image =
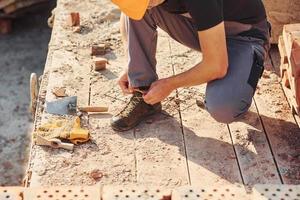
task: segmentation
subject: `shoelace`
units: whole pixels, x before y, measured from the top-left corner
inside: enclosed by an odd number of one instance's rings
[[[120,113],[121,116],[125,116],[125,117],[129,115],[129,114],[136,106],[138,104],[143,100],[140,100],[144,98],[143,97],[133,96],[132,96],[130,100]]]

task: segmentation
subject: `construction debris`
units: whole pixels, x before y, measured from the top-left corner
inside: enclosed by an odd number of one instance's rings
[[[81,31],[81,26],[76,26],[74,27],[73,28],[73,32],[76,33],[80,33]]]
[[[52,93],[57,97],[66,97],[67,96],[66,91],[66,89],[61,87],[56,87],[52,89]]]
[[[67,22],[69,26],[80,26],[80,14],[77,12],[74,12],[70,13],[68,17]]]
[[[287,97],[290,104],[294,111],[299,115],[300,111],[300,24],[290,24],[284,26],[283,33],[279,40],[278,44],[281,57],[281,61],[280,72],[282,80],[282,85]]]
[[[92,45],[91,50],[91,55],[94,56],[104,55],[106,54],[106,50],[109,48],[109,44],[100,44],[96,45]]]
[[[96,181],[100,181],[103,176],[103,172],[99,171],[101,170],[96,169],[94,170],[90,173],[90,177]]]
[[[106,69],[106,65],[108,62],[108,60],[104,58],[97,57],[93,59],[94,65],[94,70],[96,71],[100,71]]]

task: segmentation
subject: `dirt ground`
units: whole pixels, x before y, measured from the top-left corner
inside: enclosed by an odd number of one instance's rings
[[[30,73],[34,72],[41,76],[44,67],[48,49],[47,48],[52,30],[47,26],[47,20],[55,3],[51,2],[38,11],[31,12],[18,19],[13,21],[13,32],[8,35],[0,35],[0,124],[0,185],[20,185],[24,175],[24,170],[26,169],[28,157],[32,124],[31,116],[28,110],[30,101],[29,84]]]

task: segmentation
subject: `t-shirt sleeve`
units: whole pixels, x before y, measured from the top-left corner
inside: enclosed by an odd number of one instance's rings
[[[186,0],[186,6],[189,13],[195,22],[196,27],[198,31],[202,31],[208,29],[217,25],[222,22],[224,18],[223,15],[223,0]]]

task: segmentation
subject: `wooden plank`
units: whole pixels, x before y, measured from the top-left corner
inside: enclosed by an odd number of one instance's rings
[[[28,172],[28,183],[31,187],[43,185],[45,186],[58,185],[67,185],[92,184],[94,181],[90,174],[93,169],[92,166],[92,162],[84,162],[86,158],[92,158],[97,147],[94,143],[89,143],[82,146],[77,147],[74,152],[67,152],[63,150],[54,150],[46,147],[32,146],[30,162]],[[41,86],[42,90],[45,94],[40,93],[40,96],[45,95],[41,101],[51,101],[55,99],[55,97],[51,92],[54,87],[65,87],[69,96],[74,95],[78,95],[78,106],[85,106],[89,104],[90,71],[91,69],[90,53],[89,48],[77,47],[52,46],[50,42],[50,46],[44,74],[44,79]],[[44,112],[36,118],[36,126],[46,122],[50,119],[56,118],[57,117]],[[61,1],[58,1],[58,7],[65,3]],[[84,148],[89,149],[88,152],[81,150]]]
[[[229,126],[233,141],[235,150],[241,171],[244,182],[247,185],[252,185],[260,183],[266,183],[279,184],[281,183],[279,175],[275,164],[273,158],[266,136],[254,103],[253,103],[248,113],[236,122],[229,125]]]
[[[280,68],[280,56],[278,50],[277,52],[277,47],[276,49],[275,47],[271,49],[270,52],[270,57],[272,61],[274,69],[276,70],[274,71],[278,71]],[[299,115],[294,114],[294,117],[299,127],[300,127],[300,119]]]
[[[228,184],[242,183],[241,176],[232,144],[229,131],[226,125],[218,123],[213,119],[209,115],[206,111],[198,107],[196,104],[197,99],[203,99],[205,88],[204,84],[203,86],[187,88],[178,90],[180,102],[180,109],[182,120],[183,131],[184,135],[190,176],[192,185],[214,185],[218,186]],[[186,70],[201,60],[200,54],[174,42],[172,45],[173,60],[176,72],[177,73]]]
[[[90,54],[90,46],[95,43],[113,40],[119,37],[117,24],[118,20],[114,18],[112,27],[102,23],[98,25],[98,16],[90,19],[91,13],[96,13],[102,16],[108,11],[103,8],[102,4],[109,5],[111,2],[102,3],[76,1],[69,4],[66,0],[59,0],[52,35],[49,47],[49,52],[45,69],[45,78],[42,85],[43,92],[48,91],[46,101],[52,98],[49,92],[54,87],[65,83],[68,95],[80,95],[79,104],[85,106],[89,104],[90,80],[94,81],[99,78],[110,79],[116,79],[117,74],[110,70],[106,70],[100,78],[98,74],[90,73],[92,64]],[[123,163],[118,159],[123,159],[124,154],[112,158],[111,155],[105,157],[105,154],[109,151],[109,147],[118,135],[114,134],[108,135],[105,140],[101,140],[101,135],[105,130],[100,130],[100,124],[98,130],[94,130],[95,126],[90,127],[91,135],[96,139],[91,142],[77,147],[73,153],[58,150],[54,150],[33,146],[31,152],[31,160],[28,172],[28,185],[32,186],[43,185],[79,185],[83,184],[87,185],[99,182],[109,183],[114,182],[118,183],[135,180],[135,176],[130,175],[135,173],[135,169],[127,169],[127,171],[123,171],[124,167],[118,167],[119,163]],[[82,17],[82,29],[80,33],[73,33],[72,29],[65,28],[65,14],[74,10],[80,11]],[[40,125],[49,116],[45,114],[37,116],[36,125]],[[132,144],[132,140],[127,140],[119,136],[122,140],[124,144],[129,143],[128,148]],[[134,166],[135,161],[128,159],[129,167]],[[105,95],[105,90],[111,88],[98,87]],[[92,175],[96,173],[101,177],[95,180]],[[109,55],[110,60],[115,60],[116,58],[114,54]],[[105,175],[109,167],[115,169]],[[114,146],[113,152],[119,151],[118,146]],[[113,35],[102,34],[114,31]],[[106,122],[106,126],[110,116],[106,116]],[[123,62],[114,64],[120,67]],[[120,47],[114,53],[121,52]],[[117,17],[119,12],[113,12]],[[103,121],[101,115],[99,121]],[[60,73],[66,71],[62,76]],[[69,64],[65,66],[65,61]],[[101,165],[105,160],[105,165]],[[107,140],[108,145],[104,144]],[[130,158],[129,154],[126,158]],[[93,27],[95,23],[97,26]],[[68,71],[69,68],[72,72]]]
[[[97,151],[95,151],[93,157],[94,163],[94,167],[104,173],[104,177],[98,182],[102,184],[122,185],[136,182],[136,171],[135,148],[134,130],[119,133],[112,130],[110,126],[110,119],[112,115],[117,113],[119,109],[125,105],[125,101],[116,97],[121,96],[120,88],[119,90],[116,79],[122,70],[119,66],[124,66],[126,62],[119,53],[113,52],[105,56],[109,61],[110,64],[105,71],[93,72],[91,80],[91,94],[90,105],[105,105],[109,106],[109,114],[91,114],[89,117],[89,124],[93,140],[97,147]],[[112,59],[115,55],[119,59]],[[88,158],[87,161],[92,159]]]
[[[111,43],[110,47],[114,49],[119,52],[123,48],[119,48],[121,44],[119,30],[119,25],[120,11],[116,8],[112,8],[111,2],[106,0],[104,1],[84,1],[76,0],[71,3],[64,0],[60,0],[66,3],[65,4],[61,4],[55,8],[55,25],[53,28],[51,43],[52,46],[61,46],[70,47],[74,46],[89,47],[100,44],[104,42]],[[81,29],[79,33],[73,33],[73,27],[67,26],[67,19],[70,12],[80,12]],[[109,31],[105,32],[102,30],[108,30],[108,25],[111,25]],[[110,14],[107,12],[110,11]]]
[[[144,122],[135,129],[136,141],[137,176],[137,182],[140,184],[157,185],[163,187],[172,188],[183,185],[189,184],[189,180],[187,168],[185,149],[180,120],[178,111],[179,111],[178,105],[176,103],[176,93],[173,93],[163,104],[164,113],[153,116]],[[168,77],[173,75],[172,62],[169,49],[169,36],[160,31],[158,43],[158,51],[156,56],[158,61],[157,68],[157,72],[160,78]],[[166,48],[159,48],[161,47],[168,47]]]
[[[299,129],[292,114],[291,114],[289,106],[287,102],[284,94],[280,85],[278,75],[275,74],[274,71],[265,71],[264,75],[259,84],[259,90],[255,96],[255,102],[265,129],[272,151],[282,179],[283,183],[288,184],[300,184],[299,165],[299,146],[300,142]]]
[[[76,148],[74,152],[66,152],[62,150],[56,150],[45,147],[33,146],[31,162],[32,162],[31,168],[32,174],[30,181],[30,187],[44,185],[63,185],[76,184],[79,179],[81,183],[84,178],[80,178],[76,175],[79,173],[84,173],[85,167],[87,163],[82,162],[82,158],[86,154],[80,150],[80,147]],[[89,75],[90,69],[90,64],[84,59],[88,56],[88,51],[84,50],[81,51],[77,49],[78,53],[70,52],[64,49],[55,50],[52,56],[51,68],[47,88],[46,101],[52,101],[57,98],[50,92],[55,87],[65,87],[69,96],[75,95],[78,96],[78,106],[84,106],[88,105],[89,97],[89,84],[90,79]],[[41,123],[46,123],[48,120],[58,118],[56,116],[45,113],[43,113]],[[93,146],[93,143],[88,145]]]

